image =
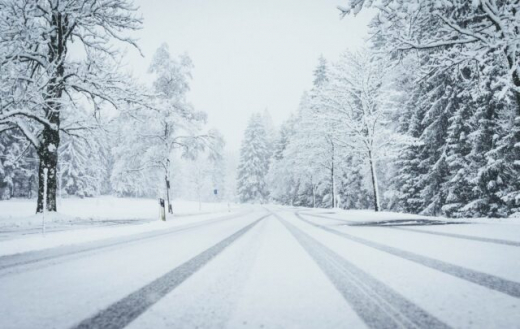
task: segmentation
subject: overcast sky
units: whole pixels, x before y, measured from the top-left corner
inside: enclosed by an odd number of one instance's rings
[[[136,51],[129,51],[127,59],[135,75],[146,79],[146,70],[155,51],[162,43],[167,42],[173,55],[177,55],[186,52],[192,59],[195,66],[189,99],[197,109],[206,111],[209,116],[209,125],[220,130],[224,136],[229,151],[238,150],[248,119],[252,113],[268,109],[276,125],[287,118],[291,112],[296,110],[303,91],[309,89],[312,83],[312,72],[320,55],[333,60],[345,49],[354,49],[360,47],[366,37],[369,13],[340,20],[336,6],[345,1],[337,0],[135,0],[144,19],[144,29],[136,33],[145,58],[140,57]]]

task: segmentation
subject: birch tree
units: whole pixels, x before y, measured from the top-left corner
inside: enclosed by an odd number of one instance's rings
[[[385,68],[383,64],[372,60],[367,51],[355,53],[345,52],[340,59],[333,67],[330,77],[330,81],[327,86],[316,100],[317,106],[321,115],[328,123],[329,130],[337,132],[330,137],[333,141],[360,157],[368,164],[373,194],[373,206],[375,211],[379,211],[381,207],[380,195],[378,183],[377,166],[379,161],[392,143],[392,135],[386,127],[387,122],[386,111],[388,111],[383,86],[385,75]]]

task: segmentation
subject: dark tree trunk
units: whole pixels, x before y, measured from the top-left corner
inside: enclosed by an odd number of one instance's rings
[[[291,206],[295,206],[294,205],[297,199],[298,195],[299,188],[300,184],[300,180],[298,180],[292,197],[291,202]]]
[[[369,157],[369,161],[371,174],[371,177],[373,189],[373,193],[374,197],[373,196],[374,209],[376,212],[380,211],[379,200],[378,186],[377,181],[375,165],[374,160],[372,157],[372,152],[368,152]]]
[[[48,47],[48,53],[50,61],[55,67],[46,89],[46,102],[45,107],[46,117],[50,125],[46,125],[42,131],[41,142],[37,151],[40,160],[38,174],[38,196],[36,213],[43,212],[44,204],[44,194],[45,186],[47,189],[46,206],[47,211],[57,211],[56,193],[57,191],[57,178],[58,150],[60,143],[59,129],[60,127],[60,115],[62,104],[62,98],[64,91],[63,79],[65,70],[64,65],[67,52],[66,41],[66,37],[69,25],[67,16],[57,11],[60,8],[56,7],[53,11],[51,25],[55,30],[55,34],[50,37],[50,41]],[[47,179],[45,182],[45,169],[47,169]]]
[[[45,129],[43,133],[43,141],[38,152],[40,160],[38,172],[38,193],[37,208],[36,212],[39,213],[43,212],[44,206],[44,192],[45,186],[47,187],[46,198],[46,211],[57,211],[57,204],[56,200],[57,190],[57,169],[58,157],[59,135],[58,131],[51,129]],[[47,181],[45,181],[45,169],[47,169]]]
[[[513,118],[514,122],[514,128],[515,132],[514,137],[515,139],[514,144],[520,142],[520,92],[514,90],[514,95],[516,104],[514,113],[515,117]],[[510,55],[507,47],[505,51],[505,56],[509,65],[508,69],[516,68],[517,64]],[[520,88],[520,77],[516,69],[513,71],[512,78],[513,84],[518,88]]]
[[[332,161],[331,172],[331,208],[334,208],[335,206],[335,189],[334,172],[334,161]]]
[[[514,123],[515,135],[515,144],[519,142],[520,142],[520,92],[516,91],[514,93],[516,103]],[[516,72],[513,75],[513,79],[515,86],[520,88],[520,78]]]

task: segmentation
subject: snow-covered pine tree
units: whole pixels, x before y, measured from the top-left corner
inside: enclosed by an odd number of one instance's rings
[[[427,171],[419,166],[423,159],[419,156],[425,155],[422,151],[423,145],[420,139],[421,135],[424,130],[423,120],[424,116],[424,109],[417,105],[419,94],[423,91],[419,88],[417,88],[410,99],[404,104],[405,115],[408,119],[403,118],[400,128],[400,132],[409,135],[414,141],[406,145],[402,145],[398,152],[395,163],[397,170],[396,175],[392,180],[392,184],[397,192],[392,206],[397,210],[412,213],[420,213],[423,203],[420,194],[419,177]]]
[[[34,150],[29,142],[25,139],[23,135],[15,130],[11,130],[0,135],[0,200],[5,199],[9,199],[13,197],[32,197],[36,195],[37,187],[37,157]]]
[[[290,173],[292,180],[286,182],[291,183],[290,188],[289,204],[294,205],[313,207],[335,207],[337,203],[336,191],[337,187],[338,167],[337,156],[338,150],[334,136],[332,127],[325,121],[316,116],[317,109],[313,104],[313,95],[319,95],[314,87],[311,93],[303,95],[294,124],[293,133],[284,152],[283,168]]]
[[[262,114],[263,121],[266,132],[267,140],[268,145],[275,145],[277,141],[278,135],[277,137],[278,132],[273,122],[272,117],[268,109],[265,109]],[[274,148],[269,148],[269,163],[271,163],[271,159],[274,154]]]
[[[396,61],[402,61],[405,56],[417,56],[422,58],[423,79],[436,74],[451,75],[452,81],[445,85],[451,87],[464,82],[464,70],[471,68],[476,70],[471,89],[472,99],[476,101],[472,119],[475,129],[469,137],[474,147],[469,158],[472,176],[471,183],[475,198],[461,211],[471,216],[507,216],[520,207],[520,76],[520,47],[516,47],[520,32],[520,17],[518,13],[518,3],[514,1],[464,0],[441,1],[435,0],[412,1],[392,0],[373,1],[365,0],[346,0],[346,5],[342,8],[343,14],[356,14],[365,7],[380,9],[371,24],[373,35],[377,37],[378,43],[382,51],[389,54]],[[441,188],[442,177],[446,172],[446,157],[440,157],[435,163],[421,162],[422,169],[430,172],[421,177],[421,190],[428,213],[436,213],[442,205],[447,192]],[[435,146],[446,151],[446,143]],[[458,113],[459,108],[454,106],[452,114]],[[431,153],[425,156],[431,160]],[[453,172],[447,175],[452,178]]]
[[[419,101],[419,105],[424,107],[424,117],[422,122],[424,129],[421,133],[420,139],[422,146],[418,155],[420,159],[419,167],[422,171],[418,178],[418,187],[420,190],[421,204],[421,213],[429,215],[437,215],[441,213],[441,208],[445,203],[447,195],[447,191],[443,190],[442,186],[446,181],[449,175],[448,166],[446,159],[446,142],[449,123],[449,119],[455,111],[457,106],[454,97],[457,92],[448,80],[449,78],[445,75],[439,75],[434,77],[428,83],[429,85],[427,91]]]
[[[62,137],[62,142],[58,151],[60,158],[58,169],[59,190],[60,196],[64,193],[81,197],[90,197],[99,195],[102,189],[103,181],[107,176],[106,172],[108,169],[103,155],[104,153],[97,137],[93,135],[81,138],[75,138],[66,135]]]
[[[273,149],[273,155],[267,178],[269,189],[271,199],[282,204],[291,204],[292,196],[294,195],[293,191],[295,184],[295,173],[293,169],[293,164],[292,159],[287,158],[286,151],[290,141],[295,133],[294,128],[296,121],[296,117],[291,114],[290,118],[281,125],[279,134]]]
[[[338,192],[341,200],[341,207],[345,209],[369,209],[373,206],[372,195],[370,188],[370,184],[366,184],[366,180],[363,173],[363,161],[357,157],[348,154],[341,162],[342,170],[338,180],[341,182]]]
[[[329,80],[329,74],[328,61],[321,55],[318,59],[318,64],[313,73],[314,74],[313,87],[314,89],[318,89],[324,87],[327,83]]]
[[[250,119],[244,135],[240,151],[240,162],[238,167],[237,188],[238,195],[241,202],[258,202],[262,203],[268,200],[268,190],[266,182],[266,177],[269,166],[269,152],[268,148],[271,147],[267,143],[267,135],[261,114],[253,114]]]
[[[472,113],[475,103],[471,101],[470,90],[466,88],[452,98],[452,101],[457,104],[457,108],[451,117],[448,119],[449,125],[447,132],[446,147],[446,160],[449,172],[449,176],[441,188],[447,192],[445,203],[442,207],[442,211],[445,216],[452,217],[464,217],[468,215],[464,212],[464,207],[473,200],[474,195],[471,182],[474,176],[471,167],[470,157],[471,149],[470,135],[474,128],[471,121]]]
[[[472,144],[471,154],[470,155],[472,176],[471,185],[473,189],[473,200],[464,207],[464,215],[469,217],[482,216],[495,217],[506,216],[512,212],[515,204],[514,196],[508,206],[507,201],[508,191],[515,191],[519,171],[515,168],[514,153],[515,149],[513,144],[515,124],[511,122],[510,106],[514,106],[514,102],[509,102],[507,98],[513,95],[500,96],[500,85],[496,80],[499,75],[496,70],[501,70],[500,66],[487,64],[482,70],[483,74],[479,76],[478,90],[473,91],[476,96],[474,115],[471,120],[472,124],[475,128],[469,137]]]
[[[308,160],[315,163],[314,168],[316,167],[316,163],[324,169],[328,178],[324,178],[318,173],[321,171],[314,171],[316,174],[309,176],[311,179],[307,184],[307,194],[312,193],[313,203],[313,207],[317,205],[325,206],[329,205],[333,208],[339,206],[339,192],[340,184],[339,179],[341,176],[338,158],[340,152],[337,141],[337,125],[333,122],[325,120],[319,114],[325,110],[321,100],[330,82],[330,70],[328,61],[321,55],[318,59],[318,64],[313,72],[314,78],[313,83],[313,87],[310,92],[310,109],[308,113],[302,112],[303,115],[301,124],[305,126],[307,133],[313,131],[312,144],[315,152],[319,153],[320,161]],[[319,194],[319,203],[315,202],[316,198],[316,194]],[[310,160],[312,156],[307,155]]]

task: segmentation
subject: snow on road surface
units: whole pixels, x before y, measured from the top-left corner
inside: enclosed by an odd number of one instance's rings
[[[238,328],[418,328],[520,328],[520,225],[513,221],[486,220],[456,224],[447,220],[395,214],[302,209],[274,206],[247,206],[228,213],[219,212],[179,219],[177,223],[155,229],[100,236],[87,242],[51,247],[0,257],[0,328]],[[0,241],[0,251],[14,241],[31,241],[32,237],[21,237],[14,240]],[[73,231],[49,233],[47,239],[57,235],[74,235]],[[116,226],[113,231],[128,230],[128,226]],[[146,226],[131,225],[132,230]]]

